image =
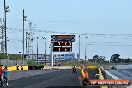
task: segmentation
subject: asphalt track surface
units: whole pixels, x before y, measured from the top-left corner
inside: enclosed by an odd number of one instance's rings
[[[26,77],[14,80],[10,80],[9,83],[9,87],[7,88],[83,88],[80,85],[80,80],[79,82],[78,78],[80,75],[81,74],[79,70],[77,73],[72,73],[71,70],[59,70],[61,71],[56,71],[48,73],[38,75],[29,77]],[[98,71],[88,70],[90,79],[96,79],[95,76],[95,75],[97,72]],[[91,86],[87,86],[87,88],[97,88],[99,87]]]
[[[109,70],[110,73],[116,76],[120,79],[127,79],[132,81],[132,69],[118,69],[114,70]]]

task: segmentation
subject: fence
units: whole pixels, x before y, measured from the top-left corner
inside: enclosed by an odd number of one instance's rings
[[[12,60],[4,59],[0,59],[0,65],[9,66],[15,66],[16,64],[21,65],[21,64],[26,65],[27,65],[27,61],[25,60],[26,61],[18,60]]]

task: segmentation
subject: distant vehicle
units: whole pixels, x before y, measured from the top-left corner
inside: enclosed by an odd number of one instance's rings
[[[62,65],[60,64],[58,64],[58,67]]]
[[[117,69],[116,68],[114,65],[110,68],[113,70]]]
[[[55,63],[53,66],[57,66]]]

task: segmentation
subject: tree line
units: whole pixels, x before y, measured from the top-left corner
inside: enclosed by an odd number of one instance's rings
[[[110,59],[111,60],[106,60],[106,57],[104,56],[94,55],[92,59],[88,59],[89,62],[93,62],[104,63],[111,63],[109,62],[114,63],[132,63],[132,59],[128,58],[123,59],[125,58],[120,58],[120,55],[118,54],[113,54]]]

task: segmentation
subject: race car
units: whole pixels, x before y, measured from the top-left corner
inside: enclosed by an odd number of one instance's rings
[[[94,69],[93,70],[97,69],[97,66],[91,65],[86,68],[90,69]]]

